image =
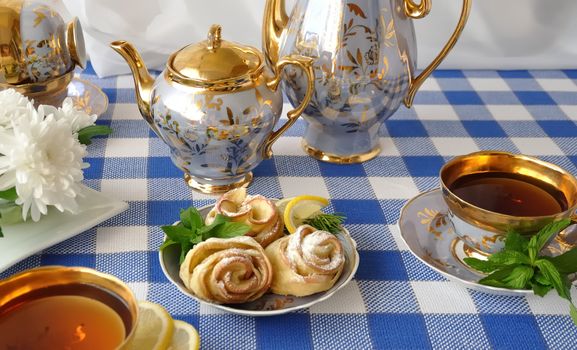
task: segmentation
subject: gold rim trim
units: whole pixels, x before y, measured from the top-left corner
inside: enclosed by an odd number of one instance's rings
[[[0,90],[10,89],[11,88],[27,96],[32,98],[47,95],[61,91],[67,88],[72,79],[74,75],[74,67],[66,73],[58,77],[49,80],[44,82],[32,83],[20,84],[14,85],[10,84],[0,83]]]
[[[367,153],[344,156],[333,154],[319,150],[311,146],[303,139],[302,142],[302,146],[305,152],[310,156],[321,161],[336,164],[355,164],[365,162],[370,160],[378,156],[381,151],[380,145],[376,147]]]
[[[197,191],[207,194],[215,194],[224,193],[236,188],[242,187],[251,183],[253,179],[253,175],[252,172],[248,172],[241,180],[230,184],[224,185],[215,185],[203,183],[198,182],[192,175],[188,174],[184,174],[184,179],[188,186],[192,188]]]

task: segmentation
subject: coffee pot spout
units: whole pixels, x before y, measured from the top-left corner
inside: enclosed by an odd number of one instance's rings
[[[114,41],[109,45],[124,58],[128,64],[132,72],[135,84],[135,89],[137,102],[140,112],[145,120],[153,127],[153,120],[151,110],[151,94],[154,81],[153,77],[149,73],[140,54],[138,52],[133,45],[125,41]]]
[[[283,33],[287,27],[289,18],[286,12],[285,0],[267,0],[266,3],[263,22],[263,32],[262,37],[264,54],[269,65],[272,66],[276,65],[279,60],[280,50],[280,41]]]

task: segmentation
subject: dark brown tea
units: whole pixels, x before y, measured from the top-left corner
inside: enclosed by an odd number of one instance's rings
[[[492,172],[466,175],[456,180],[449,188],[456,196],[465,201],[480,208],[490,211],[513,216],[546,216],[562,212],[568,209],[567,201],[563,193],[550,185],[535,179],[516,174]]]

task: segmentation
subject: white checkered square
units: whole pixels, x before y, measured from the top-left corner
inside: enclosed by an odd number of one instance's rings
[[[464,137],[447,137],[449,138],[441,137],[435,137],[430,139],[431,140],[440,154],[446,156],[455,156],[475,152],[480,150],[478,146],[473,139]]]
[[[577,84],[573,81],[569,79],[562,79],[542,78],[537,79],[537,81],[545,91],[556,91],[573,92],[577,92]]]
[[[311,325],[313,348],[317,350],[325,349],[329,350],[338,349],[372,349],[369,323],[366,315],[313,315],[311,317]]]
[[[511,140],[516,146],[522,154],[535,155],[535,156],[554,155],[564,155],[564,153],[559,147],[552,139],[543,137],[544,138],[511,138]]]
[[[577,121],[577,106],[573,105],[560,105],[559,108],[564,112],[567,117],[575,121]]]
[[[281,187],[282,191],[284,197],[292,197],[300,195],[307,194],[319,196],[329,198],[330,196],[329,192],[325,183],[324,179],[320,177],[278,177],[278,180]]]
[[[286,137],[282,137],[277,140],[273,145],[272,149],[274,155],[300,156],[304,156],[306,155],[301,145],[301,137]]]
[[[117,120],[137,120],[147,123],[141,118],[143,118],[136,104],[122,103],[118,103],[113,105],[108,109],[112,111],[112,119]]]
[[[183,293],[174,285],[168,282],[163,282],[161,283],[157,282],[149,284],[148,300],[160,304],[165,307],[168,312],[173,316],[180,315],[193,315],[199,313],[199,303]]]
[[[389,230],[397,246],[400,251],[408,251],[409,249],[407,245],[401,236],[400,230],[397,224],[393,225],[388,225]]]
[[[130,251],[144,251],[148,250],[148,232],[146,226],[123,226],[121,227],[116,226],[112,227],[97,227],[96,246],[96,253],[116,253]]]
[[[419,191],[412,178],[406,177],[369,177],[369,181],[373,189],[377,199],[409,199],[417,195]]]
[[[114,197],[126,201],[146,201],[148,197],[147,179],[102,179],[101,184],[101,191]]]
[[[473,301],[466,288],[452,282],[422,281],[412,281],[411,285],[418,301],[421,309],[423,313],[463,314],[473,314],[478,312]]]
[[[202,315],[226,315],[229,313],[228,312],[210,305],[211,304],[203,303],[199,303],[199,314]]]
[[[436,79],[437,78],[431,77],[429,77],[429,78],[425,80],[419,89],[421,91],[440,91],[442,90],[439,84]]]
[[[380,141],[381,150],[379,156],[391,156],[395,157],[400,156],[400,153],[395,144],[392,138],[388,137],[381,137],[379,141]]]
[[[420,120],[444,120],[455,121],[459,120],[459,116],[451,105],[424,105],[418,104],[413,106],[414,109],[417,115]]]
[[[500,120],[507,121],[528,120],[532,120],[534,119],[529,111],[522,105],[486,105],[486,107],[494,117],[495,119]]]
[[[107,144],[105,154],[106,157],[147,157],[149,152],[148,138],[107,138]]]
[[[536,315],[569,315],[569,305],[567,300],[560,298],[556,292],[553,290],[543,297],[532,295],[526,297],[527,303],[528,303],[532,313]],[[574,301],[577,297],[577,289],[573,287],[571,290],[571,296]]]
[[[121,75],[117,77],[116,78],[116,88],[119,89],[133,89],[134,87],[134,80],[132,76],[133,75]]]
[[[419,312],[419,306],[411,287],[410,283],[406,281],[369,281],[363,280],[358,282],[364,300],[369,313],[414,313]]]
[[[468,78],[468,80],[473,89],[477,91],[510,91],[511,89],[505,80],[497,78]]]
[[[145,300],[147,299],[148,289],[148,282],[128,282],[127,284],[129,288],[133,291],[137,300]]]
[[[356,281],[354,280],[350,282],[339,291],[335,293],[332,297],[320,303],[314,305],[310,307],[310,314],[361,314],[367,312],[361,293]]]

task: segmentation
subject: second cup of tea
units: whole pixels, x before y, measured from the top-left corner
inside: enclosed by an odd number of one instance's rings
[[[504,247],[504,240],[507,233],[512,230],[529,237],[551,222],[567,218],[572,218],[577,208],[577,178],[556,165],[528,156],[495,151],[484,151],[457,157],[445,164],[440,171],[440,177],[443,197],[449,208],[449,216],[456,234],[468,246],[482,253],[491,254],[498,252]]]

